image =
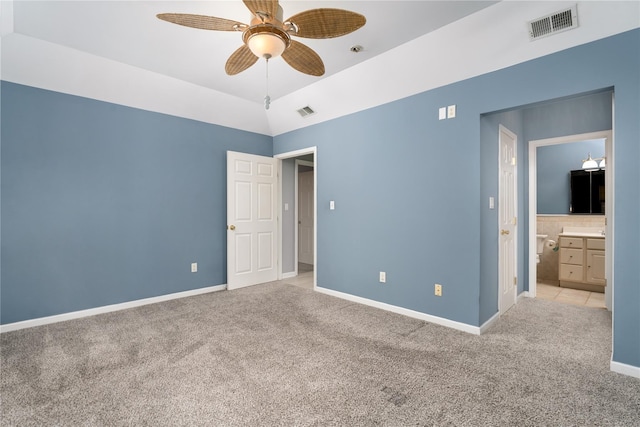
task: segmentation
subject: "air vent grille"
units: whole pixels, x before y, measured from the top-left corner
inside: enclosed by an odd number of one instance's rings
[[[577,7],[575,5],[570,8],[557,12],[535,20],[528,22],[530,40],[534,40],[578,27],[577,12]]]
[[[310,106],[306,106],[302,108],[297,110],[301,117],[305,117],[316,113],[315,112]]]

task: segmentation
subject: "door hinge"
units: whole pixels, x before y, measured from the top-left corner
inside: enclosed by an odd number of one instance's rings
[[[517,225],[517,217],[513,217],[512,222],[513,225]]]
[[[513,282],[514,282],[514,286],[517,285],[517,277],[514,277]]]
[[[511,165],[516,166],[516,157],[512,157],[511,161]]]

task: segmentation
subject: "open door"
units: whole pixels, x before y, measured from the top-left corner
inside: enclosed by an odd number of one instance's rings
[[[499,225],[500,229],[499,244],[499,313],[503,314],[516,303],[517,292],[517,281],[516,256],[517,246],[516,242],[517,208],[516,144],[517,140],[516,135],[501,125],[499,131]]]
[[[277,273],[277,160],[267,157],[228,151],[227,156],[227,287],[229,290],[276,280]]]

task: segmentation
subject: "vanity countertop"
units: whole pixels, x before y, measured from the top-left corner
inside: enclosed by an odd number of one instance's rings
[[[600,238],[604,239],[605,237],[604,229],[599,227],[581,227],[567,226],[563,227],[563,231],[558,235],[561,237],[579,237],[596,238]]]
[[[605,238],[605,234],[604,236],[600,231],[600,233],[596,233],[576,232],[563,232],[558,235],[561,237],[578,237],[599,238]]]

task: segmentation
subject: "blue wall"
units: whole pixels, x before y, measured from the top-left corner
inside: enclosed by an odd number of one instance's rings
[[[460,103],[466,96],[461,92],[456,94],[444,93],[439,99],[417,96],[276,137],[274,143],[280,153],[308,146],[318,146],[316,165],[318,177],[317,255],[318,259],[317,281],[320,286],[471,324],[478,324],[478,289],[467,285],[476,282],[479,269],[478,250],[479,235],[478,218],[469,218],[469,212],[477,212],[479,182],[466,179],[467,171],[460,171],[469,166],[479,177],[479,161],[468,166],[466,151],[479,153],[469,129],[460,128],[455,120],[437,122],[438,106],[459,103],[459,118],[466,114]],[[433,287],[436,282],[444,284],[444,296],[438,300],[433,296]],[[378,271],[387,272],[387,283],[383,285],[378,282]],[[456,223],[456,231],[439,224]],[[329,210],[330,200],[335,200],[336,210]],[[464,242],[454,238],[461,234],[466,236]],[[458,157],[463,159],[460,168],[456,165]]]
[[[274,152],[280,153],[317,145],[318,191],[318,285],[324,287],[478,326],[497,311],[497,245],[494,240],[498,232],[496,211],[488,211],[488,196],[497,193],[497,137],[492,144],[485,141],[492,118],[482,114],[519,109],[523,106],[611,89],[615,89],[616,175],[615,227],[625,232],[615,232],[614,360],[640,367],[640,310],[640,266],[636,258],[640,250],[640,195],[637,188],[640,177],[636,164],[640,158],[640,30],[634,30],[348,116],[278,136],[274,140]],[[524,141],[560,135],[545,136],[524,130],[527,111],[503,117],[523,133],[519,146],[522,160],[519,164],[519,209],[521,219],[518,231],[522,237],[526,220],[526,153]],[[458,104],[457,119],[437,121],[438,106]],[[521,239],[518,257],[520,282],[527,280],[524,260],[527,254]],[[573,122],[547,131],[573,133]],[[444,284],[444,292],[441,298],[432,295],[435,282]],[[378,271],[387,271],[387,285],[377,283]],[[329,200],[336,200],[336,211],[328,210]]]
[[[537,175],[537,214],[569,214],[570,200],[570,171],[582,169],[582,160],[587,158],[587,154],[591,153],[593,158],[603,157],[605,152],[605,145],[604,140],[592,140],[555,145],[538,147],[536,155]]]
[[[1,175],[2,213],[1,323],[8,323],[226,283],[226,150],[266,155],[272,155],[272,138],[266,136],[9,83],[2,81]],[[198,262],[198,273],[190,273],[190,262]]]

